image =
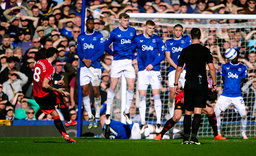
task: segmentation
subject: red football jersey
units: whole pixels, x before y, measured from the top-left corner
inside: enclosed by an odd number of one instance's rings
[[[46,78],[50,80],[50,82],[52,81],[52,77],[55,72],[54,68],[51,64],[47,59],[42,59],[37,61],[34,68],[33,79],[33,96],[36,97],[43,97],[49,94],[50,93],[44,90],[43,91],[42,85],[44,78]]]
[[[184,99],[184,90],[181,91],[181,92],[176,95],[176,103],[178,103],[183,97]]]

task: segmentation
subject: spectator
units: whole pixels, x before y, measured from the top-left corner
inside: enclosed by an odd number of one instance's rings
[[[70,39],[73,40],[76,42],[77,42],[78,35],[81,33],[81,29],[79,27],[75,26],[74,25],[72,32],[72,36],[74,36]]]
[[[74,121],[78,120],[77,119],[77,114],[76,110],[72,109],[71,109],[69,113],[70,115],[70,119]]]
[[[227,0],[225,6],[226,4],[226,11],[233,13],[235,13],[237,8],[238,8],[234,3],[233,5],[234,0]]]
[[[189,0],[189,2],[187,6],[187,13],[196,13],[194,12],[198,9],[197,0]]]
[[[6,109],[6,115],[5,120],[14,120],[14,108],[11,106],[7,106]],[[1,104],[0,103],[0,105],[1,105]]]
[[[199,14],[203,13],[206,10],[206,4],[204,0],[199,0],[197,4],[197,8],[194,10],[194,13]],[[192,0],[193,1],[193,0]],[[195,0],[194,1],[195,1]]]
[[[59,22],[59,20],[63,18],[62,10],[58,8],[57,8],[53,10],[53,15],[54,15],[57,22]]]
[[[9,48],[12,49],[13,49],[13,47],[10,43],[10,37],[8,35],[4,35],[2,42],[2,45],[0,45],[0,54],[6,53],[5,52],[5,50]]]
[[[74,26],[81,28],[81,17],[79,16],[75,16],[73,22]]]
[[[71,38],[73,37],[72,32],[73,22],[73,18],[64,18],[66,19],[61,19],[59,22],[58,27],[60,31],[60,33],[64,34],[65,35],[66,35]],[[66,23],[66,25],[64,28],[64,23]]]
[[[57,22],[58,23],[56,20],[54,15],[50,15],[49,17],[48,15],[49,22],[49,26],[53,28],[58,30],[57,24],[58,26]]]
[[[237,0],[239,1],[235,1],[235,5],[239,7],[245,8],[249,6],[248,5],[247,0]]]
[[[110,76],[109,72],[105,71],[104,71],[101,76],[100,90],[101,100],[101,104],[105,103],[106,100],[107,102],[107,93],[109,89],[110,85]]]
[[[0,68],[0,73],[8,66],[6,54],[2,54],[0,55],[1,63],[0,61],[1,65],[0,63],[1,70]]]
[[[179,0],[173,0],[172,2],[173,10],[174,8],[174,13],[179,13],[180,11],[180,4]]]
[[[46,16],[44,16],[43,21],[43,25],[42,25],[44,28],[44,35],[50,34],[54,28],[52,28],[49,24],[49,18]]]
[[[39,38],[34,37],[32,41],[32,48],[40,50],[41,49],[41,45],[40,40]]]
[[[21,102],[21,108],[15,109],[15,118],[19,120],[25,119],[27,117],[26,112],[27,109],[32,108],[34,109],[34,113],[33,117],[35,118],[35,114],[37,113],[40,108],[38,104],[34,101],[36,100],[31,99],[23,98]]]
[[[60,62],[64,62],[65,61],[67,57],[65,55],[65,51],[64,47],[60,47],[59,49],[58,47],[58,51],[59,51],[57,60],[62,61]]]
[[[180,9],[179,14],[186,14],[187,12],[187,3],[184,2],[180,4]]]
[[[33,17],[34,17],[38,18],[39,22],[38,25],[41,25],[41,20],[43,17],[44,16],[39,13],[39,8],[37,6],[33,6],[31,10],[32,11]]]
[[[253,30],[251,31],[246,35],[245,40],[248,41],[248,45],[247,45],[250,49],[250,47],[254,47],[254,46],[256,43],[256,30]]]
[[[35,110],[32,108],[30,107],[26,109],[26,116],[25,120],[32,121],[32,120],[36,120],[35,115]]]
[[[75,6],[76,16],[80,16],[81,18],[82,4],[82,0],[77,0],[75,4]]]
[[[88,121],[89,121],[88,113],[85,111],[83,111],[83,120]]]
[[[248,55],[248,61],[253,64],[254,62],[255,64],[256,60],[255,51],[254,52],[250,52]]]
[[[23,16],[20,16],[21,23],[21,27],[27,32],[30,32],[30,35],[33,36],[36,28],[38,24],[38,18],[34,17],[26,16],[21,15]],[[33,24],[31,22],[32,20]]]
[[[7,58],[15,56],[14,55],[13,49],[8,48],[8,50],[7,48],[5,53]]]
[[[256,0],[248,0],[247,3],[248,5],[249,6],[244,9],[246,15],[247,14],[256,14],[255,1]]]
[[[33,87],[32,83],[33,81],[33,75],[35,60],[34,58],[28,58],[26,62],[25,61],[21,67],[21,70],[20,71],[25,74],[28,78],[28,80],[26,84],[22,87],[22,90],[26,97],[31,98],[33,97],[32,93]]]
[[[24,39],[21,43],[21,48],[22,48],[24,52],[33,47],[32,45],[31,34],[31,33],[29,29],[26,29],[24,35]]]
[[[11,58],[7,58],[7,61],[8,65],[0,74],[0,83],[3,83],[9,79],[8,74],[9,74],[9,70],[10,71],[13,69],[15,69],[15,64],[17,60],[17,58],[15,57],[9,57]]]
[[[44,45],[44,47],[46,50],[52,47],[53,47],[53,43],[51,39],[47,39]]]
[[[10,104],[8,98],[8,97],[3,91],[3,84],[0,84],[0,99],[1,97],[0,103],[4,104],[8,104],[9,105]]]
[[[48,15],[52,14],[52,8],[48,2],[47,0],[41,0],[39,4],[38,2],[38,5],[40,9],[39,13],[44,16],[48,16]]]
[[[27,15],[32,17],[33,15],[31,11],[32,10],[30,10],[25,7],[21,5],[22,6],[15,6],[9,9],[6,9],[3,13],[7,21],[11,20],[13,18],[17,17],[21,17],[22,15]],[[21,11],[21,9],[24,9],[25,10],[25,14],[24,13],[20,13]],[[12,15],[8,15],[11,13],[12,11]]]
[[[67,57],[73,56],[77,53],[76,50],[76,42],[71,40],[68,45],[69,49],[69,52],[65,54]]]
[[[36,1],[37,0],[27,0],[27,2],[28,3],[24,4],[27,9],[31,10],[34,5],[35,7]]]
[[[24,98],[24,94],[20,91],[21,92],[16,93],[14,99],[13,99],[11,104],[12,104],[13,107],[15,107],[15,109],[21,108],[22,99]]]
[[[250,107],[249,108],[249,110],[248,117],[255,118],[254,111],[255,113],[256,105],[256,97],[255,99],[256,93],[256,78],[255,74],[252,69],[250,72],[249,70],[248,77],[248,81],[245,83],[243,85],[241,89],[242,91],[245,95],[242,97],[244,97],[246,106]]]
[[[20,72],[13,69],[9,71],[9,76],[8,74],[9,79],[5,82],[3,84],[3,93],[4,91],[7,95],[9,100],[12,101],[14,97],[17,92],[22,91],[22,87],[25,85],[28,80],[27,76],[24,74]],[[18,79],[18,75],[19,77],[21,79]]]
[[[3,119],[4,120],[6,115],[5,104],[4,102],[0,102],[0,119]],[[0,96],[0,101],[2,101],[1,97]]]

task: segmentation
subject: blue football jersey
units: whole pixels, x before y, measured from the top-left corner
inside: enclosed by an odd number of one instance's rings
[[[239,63],[237,64],[232,64],[230,61],[222,66],[222,70],[221,75],[225,77],[225,80],[224,87],[222,95],[228,97],[238,97],[242,96],[241,91],[241,82],[242,78],[246,78],[247,76],[247,70],[245,66]]]
[[[151,70],[155,70],[160,71],[160,63],[165,57],[165,53],[164,55],[165,50],[165,46],[161,38],[161,37],[158,36],[154,34],[153,33],[152,37],[145,37],[145,35],[143,34],[139,34],[135,39],[136,46],[137,50],[137,58],[139,71],[145,70],[145,69],[149,64],[153,65],[153,69]]]
[[[170,39],[166,41],[166,49],[168,50],[165,50],[170,52],[170,56],[172,60],[173,60],[176,65],[178,64],[178,59],[182,50],[191,44],[191,40],[189,36],[183,36],[179,39]],[[170,66],[169,72],[173,71],[174,70],[176,69],[172,66]]]
[[[110,127],[110,137],[112,137],[112,139],[129,139],[131,135],[131,131],[133,126],[133,124],[130,125],[121,123],[121,122],[113,120],[111,120]],[[106,125],[104,125],[102,129],[103,129],[103,133],[106,137],[105,133],[106,131]]]
[[[60,30],[60,34],[61,33],[71,38],[73,37],[72,30],[71,31],[67,30],[64,26],[64,28]]]
[[[120,26],[116,28],[110,33],[110,37],[105,41],[105,49],[109,54],[113,55],[114,60],[131,59],[135,58],[134,57],[134,51],[135,47],[134,43],[134,39],[136,35],[136,31],[134,28],[130,27],[129,27],[125,30],[121,30]],[[109,47],[109,46],[113,41],[113,52]]]
[[[105,54],[104,53],[104,40],[103,36],[100,32],[96,31],[95,31],[91,34],[89,34],[83,33],[78,36],[77,43],[78,41],[77,49],[77,53],[80,59],[83,60],[85,57],[85,59],[89,59],[92,61],[92,65],[91,66],[95,68],[101,68],[100,59],[101,55]],[[84,65],[85,64],[80,65],[83,67]]]

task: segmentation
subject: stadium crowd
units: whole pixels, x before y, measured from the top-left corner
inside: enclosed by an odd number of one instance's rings
[[[0,15],[0,57],[1,61],[0,68],[0,119],[11,120],[53,120],[50,115],[46,115],[40,110],[38,105],[32,97],[34,63],[45,56],[41,56],[48,48],[53,47],[59,50],[58,59],[54,65],[55,71],[53,78],[53,86],[56,88],[63,88],[71,94],[66,100],[70,111],[69,113],[72,120],[77,120],[78,86],[78,82],[79,58],[77,54],[77,42],[78,36],[81,32],[81,20],[82,0],[70,1],[72,0],[1,0]],[[181,14],[185,13],[196,14],[256,14],[255,0],[165,0],[89,0],[87,3],[87,18],[94,18],[94,30],[100,31],[104,37],[104,39],[108,38],[111,30],[110,24],[113,19],[117,19],[121,13],[166,13]],[[221,95],[223,85],[220,74],[221,65],[226,63],[227,61],[224,57],[225,50],[232,47],[238,48],[240,52],[239,61],[247,67],[248,73],[248,77],[242,87],[243,95],[247,109],[247,117],[251,119],[255,119],[256,99],[256,77],[255,73],[256,63],[255,49],[256,41],[256,31],[255,27],[248,29],[234,29],[224,28],[218,29],[213,27],[208,29],[201,28],[202,36],[201,40],[202,44],[209,48],[213,54],[215,67],[217,71],[217,91]],[[102,66],[101,68],[102,72],[100,85],[101,103],[106,103],[108,90],[110,86],[110,73],[113,56],[105,52],[101,59]],[[162,114],[169,114],[169,109],[168,103],[169,95],[167,75],[169,70],[167,61],[162,61],[161,65],[162,87],[161,85]],[[173,21],[175,22],[209,24],[227,24],[246,22],[252,22],[252,20],[211,20],[186,19]],[[168,39],[172,38],[173,28],[170,26],[162,26],[156,25],[155,33],[160,34],[164,42]],[[156,120],[156,114],[154,108],[154,101],[152,97],[147,96],[147,105],[149,106],[146,112],[146,119]],[[140,121],[138,110],[134,97],[130,110],[130,115],[134,121]],[[240,117],[235,109],[230,106],[225,115],[237,114],[237,116],[232,115],[232,120]],[[113,110],[113,119],[120,120],[121,116],[120,107]],[[138,31],[139,34],[144,24],[138,25],[131,23]],[[83,120],[89,120],[87,112],[83,111]],[[185,28],[184,34],[189,35],[191,28]],[[117,99],[121,98],[120,92],[116,92]],[[91,99],[92,110],[94,108],[93,97]],[[163,120],[166,117],[162,115]],[[150,93],[150,89],[146,92]]]

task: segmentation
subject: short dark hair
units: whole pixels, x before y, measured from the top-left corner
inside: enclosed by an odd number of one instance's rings
[[[180,24],[176,24],[173,28],[173,29],[177,27],[181,27],[183,30],[183,26]]]
[[[146,23],[146,25],[155,26],[155,22],[154,22],[151,20],[147,20]]]
[[[92,20],[94,23],[94,18],[87,18],[86,23],[90,20]]]
[[[44,46],[46,43],[47,42],[53,42],[51,38],[47,38],[46,40]]]
[[[46,58],[48,58],[52,57],[55,53],[58,54],[58,50],[56,48],[52,47],[46,50]]]
[[[191,38],[194,39],[200,39],[201,35],[201,32],[199,28],[193,28],[191,31]]]
[[[121,13],[119,16],[119,19],[125,18],[126,19],[131,17],[129,15],[125,13]]]
[[[35,9],[39,9],[39,7],[35,5],[31,8],[31,10]]]

